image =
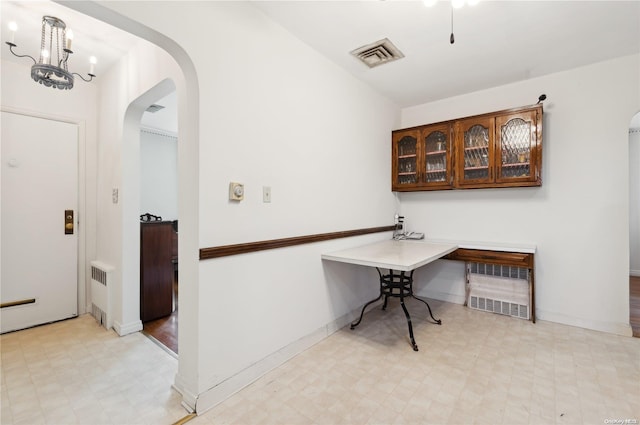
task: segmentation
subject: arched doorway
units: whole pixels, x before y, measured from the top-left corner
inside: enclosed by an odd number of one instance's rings
[[[167,36],[118,13],[105,5],[88,2],[65,1],[60,3],[75,10],[119,28],[148,41],[168,53],[174,61],[173,74],[164,76],[173,79],[178,98],[179,145],[178,150],[178,214],[180,225],[179,237],[180,281],[186,283],[181,286],[179,303],[183,312],[180,317],[179,332],[180,358],[174,386],[183,396],[183,404],[194,411],[198,392],[198,331],[199,249],[198,241],[199,181],[198,139],[199,129],[199,88],[198,77],[191,59],[181,46]],[[120,194],[121,209],[119,218],[114,218],[119,234],[119,241],[110,248],[119,250],[122,273],[119,297],[122,303],[120,312],[125,322],[134,324],[131,328],[125,329],[123,333],[132,332],[142,329],[139,319],[139,251],[140,247],[139,232],[139,159],[139,144],[126,142],[139,139],[139,128],[140,118],[147,106],[157,99],[152,88],[136,99],[129,100],[130,104],[124,105],[126,112],[122,122],[113,122],[115,126],[122,129],[121,180],[122,190]],[[149,67],[146,75],[142,70],[135,71],[134,79],[141,76],[157,75],[157,70],[152,68],[153,64],[140,61],[137,65]]]
[[[176,93],[173,89],[170,94],[159,98],[146,108],[140,123],[140,210],[141,242],[140,263],[141,277],[140,285],[141,295],[140,317],[143,323],[143,333],[175,357],[179,354],[178,333],[179,314],[178,303],[179,288],[178,271],[178,236],[179,224],[177,210],[177,151],[178,139]]]

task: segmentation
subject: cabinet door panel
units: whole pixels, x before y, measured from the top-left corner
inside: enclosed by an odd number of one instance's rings
[[[493,117],[484,117],[462,120],[458,122],[456,131],[457,161],[456,169],[457,179],[457,183],[459,186],[488,184],[494,180],[493,172],[494,156],[494,126],[495,122]]]
[[[420,132],[417,128],[416,130],[410,130],[393,133],[392,156],[392,173],[393,179],[392,186],[392,190],[406,190],[417,187],[420,181],[419,176],[420,165],[419,162],[420,155],[419,142]]]
[[[426,126],[422,131],[422,135],[423,169],[421,170],[422,180],[425,185],[440,188],[444,186],[450,187],[452,182],[452,165],[451,154],[452,150],[451,133],[451,128],[449,124]]]
[[[514,182],[534,182],[538,177],[538,152],[537,119],[536,111],[527,111],[522,113],[500,116],[496,117],[496,146],[497,150],[496,161],[497,174],[496,181],[501,183]]]

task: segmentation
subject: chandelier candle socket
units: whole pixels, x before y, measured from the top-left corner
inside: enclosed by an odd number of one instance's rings
[[[71,49],[73,37],[73,31],[67,30],[65,22],[60,19],[50,16],[43,16],[42,20],[41,43],[39,61],[29,55],[18,55],[12,49],[17,46],[15,42],[15,34],[17,30],[17,25],[14,21],[9,23],[9,29],[11,33],[11,41],[6,43],[9,47],[11,53],[18,57],[27,57],[34,61],[31,70],[31,76],[33,80],[47,87],[57,88],[63,90],[70,90],[74,85],[74,74],[86,82],[90,82],[95,77],[94,70],[95,58],[92,57],[90,72],[87,79],[80,74],[69,72],[67,63],[70,56],[73,52]]]

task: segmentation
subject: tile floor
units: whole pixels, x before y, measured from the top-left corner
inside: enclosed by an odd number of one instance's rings
[[[1,425],[28,425],[51,424],[59,425],[76,424],[90,425],[107,424],[171,424],[187,414],[181,406],[181,396],[171,388],[177,369],[177,360],[141,333],[118,337],[116,333],[100,327],[89,314],[77,318],[7,334],[0,336],[2,368],[1,387]]]
[[[392,300],[386,313],[374,307],[355,331],[344,328],[268,374],[219,405],[191,421],[187,425],[260,424],[538,424],[625,423],[640,423],[640,340],[539,321],[534,325],[527,321],[472,310],[454,304],[431,301],[435,316],[444,320],[441,327],[428,322],[425,306],[413,300],[406,302],[414,320],[414,331],[420,352],[414,352],[408,342],[406,322],[396,300]],[[180,406],[180,398],[170,387],[177,367],[176,360],[139,333],[121,338],[100,329],[89,315],[77,319],[2,336],[2,424],[170,424],[187,414]]]

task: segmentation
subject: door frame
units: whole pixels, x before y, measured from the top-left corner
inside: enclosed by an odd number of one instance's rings
[[[77,274],[78,286],[77,300],[78,316],[87,313],[87,305],[91,304],[88,299],[89,293],[87,289],[90,282],[86,281],[90,274],[87,269],[88,265],[86,260],[88,248],[87,243],[87,233],[91,230],[87,224],[95,221],[87,220],[87,190],[86,179],[87,175],[86,152],[86,123],[84,120],[68,117],[49,114],[2,105],[0,111],[10,113],[43,119],[62,122],[76,126],[78,130],[78,188],[77,186],[78,203],[77,220],[76,227],[78,234],[77,261]],[[93,231],[95,234],[95,227]]]

